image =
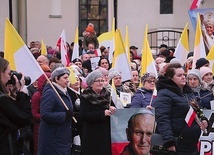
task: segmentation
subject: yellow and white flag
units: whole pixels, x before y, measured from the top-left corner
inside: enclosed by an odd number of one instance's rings
[[[111,91],[111,98],[115,105],[117,109],[124,109],[124,107],[119,97],[116,92],[116,88],[115,87],[114,82],[112,82]]]
[[[41,55],[47,55],[48,53],[47,54],[47,49],[45,44],[42,38],[41,45]]]
[[[5,25],[4,44],[4,58],[9,61],[11,69],[22,73],[26,76],[28,76],[31,78],[31,82],[33,82],[37,79],[43,74],[44,74],[43,70],[41,68],[34,57],[31,52],[26,45],[14,27],[9,20],[10,19],[6,19]]]
[[[78,39],[79,41],[78,34],[79,34],[78,27],[76,29],[75,35],[74,46],[72,54],[72,58],[71,60],[72,62],[75,58],[79,58],[79,46]]]
[[[214,72],[214,45],[213,45],[208,54],[206,58],[208,61],[209,59],[210,65],[210,69],[211,67],[213,74]]]
[[[147,37],[148,29],[148,25],[146,25],[145,33],[144,36],[144,40],[142,52],[141,65],[140,77],[142,77],[144,73],[148,72],[156,74],[156,78],[157,76],[157,71],[155,66],[155,62],[153,58],[152,54],[148,41]]]
[[[128,61],[124,46],[120,31],[119,29],[116,30],[115,39],[115,43],[116,41],[115,47],[114,60],[112,64],[112,68],[114,68],[118,71],[121,72],[122,80],[123,81],[130,80],[132,78],[131,69],[130,64],[129,66],[129,61]]]
[[[109,49],[109,56],[108,58],[110,62],[113,62],[113,53],[115,49],[115,20],[113,17],[112,30],[110,32],[106,32],[101,34],[98,38],[99,44],[99,46],[103,46]]]
[[[192,68],[194,69],[196,65],[196,61],[200,58],[206,58],[206,54],[204,45],[203,38],[201,30],[201,23],[199,14],[197,14],[197,21],[196,30],[195,39],[194,50],[193,61]]]
[[[186,60],[189,50],[188,34],[188,29],[187,31],[188,24],[189,23],[187,23],[182,33],[176,48],[175,51],[174,55],[178,60],[179,58],[179,61],[183,66],[184,64],[186,61]]]
[[[125,44],[125,48],[128,60],[130,63],[130,43],[129,39],[128,26],[126,26],[126,31]]]

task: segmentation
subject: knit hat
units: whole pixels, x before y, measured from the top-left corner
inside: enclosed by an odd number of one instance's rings
[[[213,74],[211,69],[208,67],[201,67],[200,69],[201,77],[203,78],[205,74],[210,73],[212,73]]]
[[[197,60],[196,63],[196,69],[198,69],[208,63],[210,62],[208,60],[204,58],[201,58]]]
[[[107,70],[104,68],[99,66],[97,69],[100,70],[103,76],[106,75],[108,75],[108,70]]]
[[[121,72],[120,72],[113,68],[112,67],[109,71],[109,76],[108,74],[109,80],[110,80],[117,76],[121,76]]]
[[[84,30],[87,32],[94,33],[95,31],[94,32],[94,27],[92,23],[89,23],[86,29]]]
[[[102,76],[102,74],[100,70],[96,70],[92,71],[86,78],[86,81],[87,85],[91,86],[97,78],[103,77]]]
[[[66,74],[70,75],[70,72],[67,68],[63,67],[59,67],[57,68],[52,72],[51,77],[52,80],[56,77],[60,75]]]
[[[202,79],[201,72],[197,69],[191,69],[193,70],[189,70],[187,76],[188,77],[192,75],[196,76],[198,79],[200,83],[202,83]]]
[[[155,78],[156,80],[156,75],[153,73],[149,73],[147,72],[146,74],[145,72],[141,78],[141,83],[146,83],[144,82],[150,78]]]

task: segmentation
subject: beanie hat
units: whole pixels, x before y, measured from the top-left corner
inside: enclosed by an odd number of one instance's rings
[[[202,79],[201,72],[197,69],[191,69],[193,70],[189,70],[187,76],[188,77],[192,75],[196,76],[198,79],[200,83],[202,83]]]
[[[212,70],[208,67],[201,67],[200,69],[201,77],[203,78],[205,74],[210,73],[212,73]]]
[[[196,69],[198,69],[208,63],[210,62],[208,60],[204,58],[201,58],[197,60],[196,63]]]
[[[94,32],[94,28],[93,24],[89,23],[86,29],[84,30],[87,32],[94,33],[95,31]]]
[[[70,72],[67,68],[63,67],[59,67],[57,68],[52,72],[51,77],[52,80],[56,77],[60,75],[62,75],[66,74],[70,75]]]
[[[99,66],[97,69],[100,70],[103,76],[106,75],[108,75],[108,70],[107,70],[104,68]]]
[[[97,78],[103,77],[102,76],[102,74],[100,70],[96,70],[92,71],[86,78],[86,81],[87,85],[91,86]]]
[[[147,72],[146,74],[145,72],[141,78],[141,83],[146,83],[144,82],[150,78],[155,78],[156,80],[156,75],[153,73],[149,73]]]
[[[121,72],[120,72],[117,70],[113,68],[112,67],[109,71],[109,76],[108,74],[109,80],[110,80],[117,76],[121,76]]]

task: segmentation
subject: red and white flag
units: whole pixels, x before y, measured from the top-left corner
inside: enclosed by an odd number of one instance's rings
[[[192,107],[190,106],[189,110],[185,118],[185,120],[189,127],[191,126],[193,121],[196,117],[196,113]]]
[[[200,5],[202,0],[193,0],[192,4],[190,8],[190,10],[196,9],[199,8]]]

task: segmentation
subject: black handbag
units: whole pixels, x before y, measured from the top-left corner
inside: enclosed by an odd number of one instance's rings
[[[176,152],[167,150],[163,145],[163,140],[161,135],[159,134],[154,133],[151,138],[151,144],[150,153],[153,155],[176,155]]]

